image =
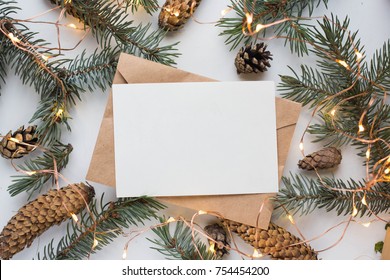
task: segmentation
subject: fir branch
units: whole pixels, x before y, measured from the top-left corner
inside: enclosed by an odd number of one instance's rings
[[[366,74],[370,82],[368,86],[367,90],[374,90],[380,93],[384,91],[390,91],[390,40],[386,41],[383,46],[383,47],[375,52],[374,56],[371,60],[369,69],[367,66],[367,70]],[[380,85],[380,87],[377,86]]]
[[[7,72],[6,73],[7,68],[6,55],[4,48],[5,49],[4,45],[5,37],[3,34],[0,34],[0,96],[1,94],[1,88],[3,83],[5,83],[5,79]]]
[[[1,35],[4,36],[2,40],[3,58],[3,62],[5,63],[15,70],[15,74],[19,75],[23,83],[27,85],[33,86],[38,93],[42,93],[47,86],[55,82],[52,76],[49,72],[51,68],[55,63],[48,63],[44,62],[42,56],[45,55],[53,55],[47,51],[43,52],[40,48],[45,46],[49,43],[41,39],[35,39],[36,33],[30,31],[27,27],[22,24],[13,22],[13,20],[6,18],[0,18],[2,25],[2,31]],[[25,47],[21,48],[12,43],[10,39],[6,37],[4,33],[8,34],[11,33],[21,41]]]
[[[153,232],[157,235],[159,239],[153,239],[155,240],[147,239],[151,242],[157,246],[151,248],[156,250],[165,256],[169,259],[188,260],[212,260],[218,257],[208,250],[208,246],[195,236],[195,240],[193,240],[191,229],[185,225],[183,221],[178,221],[174,233],[172,237],[170,230],[170,224],[159,227],[153,229]],[[165,218],[160,218],[160,223],[166,222]],[[200,253],[200,256],[196,248],[196,246]]]
[[[69,63],[68,67],[63,69],[63,71],[59,74],[65,83],[69,83],[75,85],[80,91],[84,91],[87,87],[91,91],[98,88],[104,91],[111,86],[113,78],[115,74],[118,59],[120,52],[117,48],[112,49],[110,48],[106,48],[99,53],[97,49],[91,56],[87,57],[85,51]]]
[[[17,195],[23,192],[29,192],[29,199],[36,191],[40,192],[44,186],[49,180],[54,178],[54,173],[44,173],[38,172],[44,170],[49,171],[54,171],[56,165],[58,173],[64,168],[65,168],[68,162],[70,153],[72,152],[73,148],[70,144],[66,145],[59,143],[53,145],[50,150],[46,151],[42,156],[35,158],[25,162],[24,166],[18,166],[21,170],[29,172],[38,171],[31,175],[22,175],[14,176],[13,184],[8,187],[9,193],[13,196]]]
[[[236,13],[234,17],[223,17],[217,24],[217,26],[226,29],[219,34],[226,37],[225,43],[231,46],[231,50],[235,49],[243,40],[245,44],[257,39],[257,36],[248,36],[243,33],[250,33],[246,24],[246,13],[253,15],[253,20],[252,25],[254,30],[258,24],[264,25],[287,18],[301,18],[306,10],[309,17],[312,15],[315,8],[323,3],[326,7],[328,0],[294,0],[290,1],[280,0],[274,0],[270,1],[260,0],[252,2],[244,0],[235,1],[231,0],[231,4],[229,7],[233,9]],[[276,36],[288,35],[286,42],[289,41],[291,50],[296,52],[300,55],[307,53],[307,47],[305,42],[308,38],[307,29],[310,25],[302,24],[302,20],[298,19],[294,20],[293,19],[282,23],[277,26],[274,31]]]
[[[66,9],[67,13],[81,20],[85,25],[90,27],[93,34],[102,47],[108,47],[114,39],[123,51],[167,65],[171,65],[175,64],[174,60],[178,55],[175,48],[175,44],[164,46],[159,46],[166,33],[165,31],[159,30],[149,33],[150,24],[145,26],[139,25],[133,27],[133,21],[129,20],[126,12],[110,1],[100,0],[87,0],[89,1],[74,0],[70,3],[64,0],[49,0],[53,3],[60,5]]]
[[[158,1],[156,0],[124,0],[126,9],[130,8],[132,13],[135,13],[141,7],[143,7],[148,14],[152,15],[152,13],[157,11],[159,7]]]
[[[298,175],[294,176],[290,173],[290,178],[284,177],[282,179],[284,186],[280,191],[276,199],[277,207],[276,205],[277,214],[281,214],[284,208],[292,215],[299,213],[302,215],[308,214],[318,208],[323,208],[327,211],[335,210],[338,215],[347,215],[352,213],[354,204],[353,201],[353,192],[350,190],[355,190],[364,186],[364,182],[359,182],[352,180],[345,182],[341,180],[332,178],[322,178],[326,185],[325,187],[319,180],[311,179],[303,175]],[[390,183],[378,184],[370,190],[366,192],[366,199],[368,206],[372,212],[368,211],[368,208],[361,203],[364,193],[361,191],[355,192],[355,205],[361,216],[366,215],[378,214],[384,212],[388,213],[390,209]]]
[[[156,217],[157,211],[165,207],[155,200],[149,197],[129,198],[120,198],[115,202],[103,203],[104,194],[102,195],[100,201],[94,200],[89,207],[94,216],[94,220],[86,211],[81,216],[78,223],[73,222],[68,224],[66,236],[61,239],[56,247],[53,240],[44,247],[43,253],[38,255],[38,259],[85,259],[95,252],[101,250],[117,237],[123,234],[123,229],[138,224]],[[98,242],[97,246],[92,250],[95,238]]]

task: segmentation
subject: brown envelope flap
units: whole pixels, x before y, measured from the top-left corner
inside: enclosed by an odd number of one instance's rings
[[[248,195],[207,196],[169,197],[159,198],[164,202],[199,210],[199,209],[219,212],[226,218],[251,225],[257,225],[263,228],[267,228],[272,212],[272,204],[268,199],[275,194],[250,194]],[[127,54],[122,54],[119,61],[117,72],[114,79],[114,83],[144,83],[167,82],[191,82],[212,81],[211,79],[138,58]],[[112,98],[110,94],[108,101],[89,169],[87,175],[87,180],[89,180],[109,186],[115,187],[114,131],[113,130]],[[281,176],[288,153],[289,146],[293,135],[296,122],[301,108],[300,104],[283,99],[277,98],[276,102],[277,122],[279,175]],[[259,217],[259,211],[261,207],[263,208]]]

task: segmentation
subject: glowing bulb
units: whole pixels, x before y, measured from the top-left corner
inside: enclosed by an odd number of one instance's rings
[[[246,13],[246,17],[247,23],[248,25],[252,24],[253,20],[253,15],[248,13]]]
[[[60,117],[63,113],[63,109],[61,108],[59,109],[58,110],[56,114],[56,117]]]
[[[292,216],[293,215],[288,214],[290,215],[287,216],[291,223],[294,224],[295,224],[295,222]]]
[[[366,152],[366,158],[369,159],[370,159],[370,150],[369,148]]]
[[[344,67],[348,70],[350,69],[350,66],[343,60],[338,60],[338,59],[335,61]]]
[[[300,142],[299,147],[299,148],[302,152],[304,149],[304,147],[303,142]]]
[[[264,25],[261,24],[257,24],[256,27],[255,31],[256,33],[260,31],[264,28]]]
[[[198,215],[202,215],[207,214],[207,211],[201,210],[199,210],[198,213]]]
[[[365,223],[362,223],[362,227],[363,226],[368,228],[369,227],[371,223],[369,222]]]
[[[356,58],[358,62],[363,58],[363,54],[356,50],[355,52]]]
[[[77,223],[78,221],[78,217],[73,213],[71,213],[71,216],[73,220]]]
[[[73,23],[66,25],[70,28],[76,29],[78,27],[74,24]]]
[[[261,258],[263,256],[260,252],[259,254],[259,251],[256,249],[255,248],[252,256],[254,258]]]
[[[355,217],[357,215],[358,211],[358,210],[354,204],[353,208],[352,217]]]
[[[178,11],[176,11],[172,14],[177,17],[180,15],[180,12]]]
[[[42,59],[47,62],[49,59],[49,57],[45,55],[41,55]]]
[[[390,173],[390,168],[388,168],[383,172],[387,175]]]
[[[25,173],[30,176],[31,176],[37,173],[36,171],[26,171]]]
[[[127,257],[127,249],[124,249],[122,256],[122,259],[126,259]]]
[[[227,8],[221,11],[221,16],[225,16],[231,9],[232,8]]]
[[[13,43],[20,43],[21,42],[20,39],[15,36],[14,35],[13,33],[9,33],[8,36],[11,40]]]
[[[366,206],[367,206],[366,195],[364,195],[361,201],[362,204]]]
[[[214,242],[210,245],[209,250],[211,253],[215,253],[215,243]]]
[[[168,223],[174,222],[177,220],[175,218],[171,217],[165,222]]]
[[[99,243],[97,239],[94,239],[92,249],[95,249],[96,247]]]
[[[21,142],[17,139],[13,137],[11,137],[7,140],[17,143],[19,143]]]
[[[334,116],[335,116],[336,110],[334,108],[331,112],[331,115]]]
[[[364,132],[365,130],[364,126],[361,124],[359,124],[359,132]]]

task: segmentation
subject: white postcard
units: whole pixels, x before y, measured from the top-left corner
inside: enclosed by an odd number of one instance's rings
[[[156,196],[222,195],[235,194],[272,193],[278,192],[278,176],[275,105],[275,87],[273,82],[245,82],[162,83],[146,84],[114,84],[113,89],[116,183],[117,197]]]

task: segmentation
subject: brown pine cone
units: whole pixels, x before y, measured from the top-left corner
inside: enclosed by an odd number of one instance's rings
[[[223,226],[222,226],[217,223],[209,225],[207,225],[204,229],[208,236],[217,242],[215,242],[211,240],[209,240],[209,244],[214,247],[214,253],[219,257],[217,258],[221,258],[226,254],[228,254],[228,249],[230,245],[229,244],[227,235],[225,230]]]
[[[341,151],[338,149],[334,147],[328,147],[321,150],[308,155],[303,159],[298,161],[298,167],[305,170],[314,170],[314,168],[319,169],[325,169],[334,167],[340,164],[340,163],[342,159]]]
[[[76,18],[81,20],[80,16],[77,11],[72,5],[72,1],[62,0],[48,0],[53,4],[58,6],[62,6],[66,9],[66,13],[70,14],[71,15]],[[84,2],[88,3],[88,1],[89,0],[85,1]]]
[[[87,0],[49,0],[52,4],[63,7],[65,9],[66,13],[72,16],[82,22],[86,25],[93,27],[100,26],[104,24],[104,23],[100,21],[101,16],[98,10],[94,9],[93,3],[97,1]],[[89,22],[84,21],[87,14],[91,21]],[[110,6],[110,1],[107,1],[107,6]],[[74,7],[77,6],[77,8]]]
[[[224,220],[224,225],[231,231],[236,233],[245,241],[261,251],[261,253],[270,255],[272,259],[283,260],[317,260],[317,253],[307,244],[293,245],[302,241],[283,228],[271,223],[270,224],[268,230],[259,229],[239,223],[228,220]]]
[[[35,200],[27,204],[18,210],[17,214],[14,215],[3,229],[0,235],[0,259],[10,259],[15,254],[30,246],[35,238],[39,236],[53,225],[59,224],[69,218],[73,214],[77,214],[82,211],[95,195],[93,187],[81,183],[67,186],[59,190],[53,189],[46,194],[40,196]]]
[[[201,0],[167,0],[163,6],[159,15],[158,25],[161,28],[168,31],[175,31],[182,28],[195,11],[200,4]]]
[[[4,158],[11,159],[16,158],[20,158],[32,151],[34,149],[34,145],[38,142],[38,136],[36,133],[36,126],[29,126],[25,130],[23,126],[16,130],[13,134],[11,130],[7,135],[3,137],[2,141],[0,143],[0,153]]]
[[[251,44],[241,48],[241,49],[236,56],[235,60],[235,64],[238,74],[245,73],[255,73],[267,71],[267,67],[271,67],[270,63],[269,61],[273,59],[270,51],[266,51],[267,46],[263,42],[253,46]]]

